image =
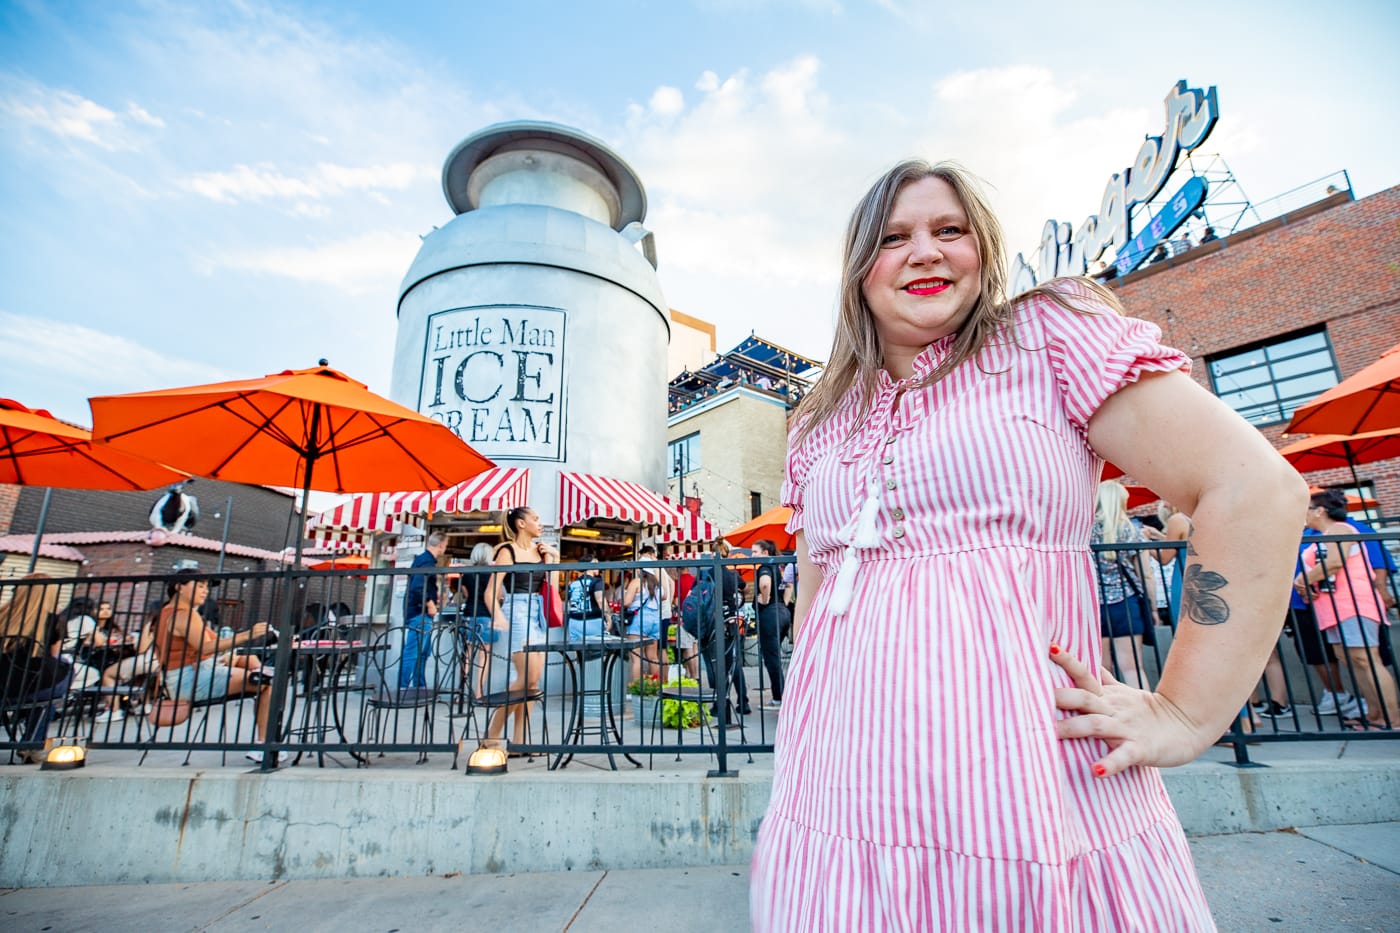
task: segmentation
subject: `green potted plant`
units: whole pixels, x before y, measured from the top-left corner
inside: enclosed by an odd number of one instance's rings
[[[698,701],[665,699],[662,703],[662,726],[677,729],[698,727],[709,719],[709,710]],[[668,688],[698,689],[700,683],[692,678],[684,677],[679,680],[668,681],[664,686]]]

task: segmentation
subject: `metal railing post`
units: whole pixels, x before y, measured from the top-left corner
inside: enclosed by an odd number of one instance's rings
[[[723,570],[718,552],[712,552],[709,559],[712,591],[712,619],[714,626],[711,644],[717,655],[711,670],[718,673],[718,683],[713,686],[716,698],[717,724],[717,769],[708,772],[707,777],[735,777],[738,773],[728,767],[728,712],[732,675],[728,662],[727,637],[724,599]],[[736,657],[736,662],[742,661]]]

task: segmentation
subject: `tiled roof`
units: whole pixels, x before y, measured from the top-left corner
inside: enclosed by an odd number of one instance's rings
[[[81,562],[86,560],[85,554],[72,547],[52,543],[48,537],[40,542],[39,557],[65,561]],[[0,553],[23,554],[27,555],[33,553],[33,535],[13,535],[0,536]]]
[[[220,540],[185,534],[158,533],[151,530],[125,531],[76,532],[45,534],[41,546],[41,556],[49,556],[44,549],[56,545],[96,545],[114,543],[148,543],[153,546],[172,545],[203,551],[219,552],[222,546]],[[226,551],[227,555],[277,562],[285,562],[282,553],[233,543],[228,543]],[[11,535],[0,539],[0,543],[25,536]],[[29,545],[25,546],[22,550],[0,548],[29,554]],[[157,544],[154,537],[157,533],[163,535],[164,540]],[[28,536],[28,541],[32,544],[32,536]]]

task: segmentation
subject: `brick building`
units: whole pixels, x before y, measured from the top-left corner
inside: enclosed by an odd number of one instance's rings
[[[726,353],[720,354],[700,368],[684,370],[670,382],[668,393],[668,469],[667,494],[675,501],[699,502],[700,515],[723,533],[778,505],[786,455],[788,415],[820,371],[821,364],[752,335]]]
[[[1283,431],[1295,408],[1371,363],[1400,339],[1400,190],[1400,185],[1357,201],[1346,191],[1110,281],[1129,313],[1159,325],[1167,342],[1192,355],[1194,378],[1254,423],[1277,448],[1298,438],[1284,438]],[[1356,466],[1362,492],[1378,499],[1382,515],[1400,517],[1400,458]],[[1344,468],[1305,474],[1315,485],[1352,487],[1351,473]]]
[[[228,517],[228,543],[225,570],[240,572],[266,570],[282,566],[276,558],[285,547],[293,545],[292,494],[271,488],[200,479],[187,489],[199,500],[201,515],[196,525],[184,534],[172,536],[153,535],[148,515],[165,490],[126,492],[67,489],[53,489],[45,524],[40,559],[57,563],[35,568],[59,576],[65,570],[85,576],[164,574],[183,561],[195,560],[203,570],[214,571],[223,539],[224,516]],[[0,576],[24,571],[44,499],[44,488],[0,485]],[[45,554],[50,546],[67,550]]]

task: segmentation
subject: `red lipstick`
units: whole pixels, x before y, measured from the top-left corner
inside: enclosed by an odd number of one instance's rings
[[[946,279],[936,278],[915,279],[903,286],[903,290],[912,295],[919,296],[928,296],[938,294],[952,286]]]

